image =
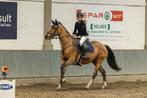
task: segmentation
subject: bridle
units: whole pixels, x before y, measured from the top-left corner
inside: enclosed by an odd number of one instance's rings
[[[74,46],[75,47],[74,41],[71,35],[69,34],[68,34],[64,36],[60,36],[58,29],[57,31],[58,27],[56,27],[52,26],[51,30],[55,29],[54,30],[54,32],[52,33],[50,33],[51,38],[54,39],[59,39],[57,38],[61,39],[65,38],[70,36],[72,41],[72,44],[65,47],[64,48],[62,47],[62,51],[64,51],[70,47]],[[63,42],[61,40],[61,43],[63,47]],[[58,36],[59,37],[57,37],[57,36]]]
[[[51,31],[53,29],[57,30],[52,33],[50,33],[52,39],[57,39],[58,33],[57,28],[53,27],[52,26]]]

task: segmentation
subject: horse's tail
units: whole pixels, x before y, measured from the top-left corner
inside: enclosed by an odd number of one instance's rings
[[[109,46],[105,45],[106,49],[107,47],[108,53],[107,61],[109,65],[112,69],[113,69],[117,71],[120,71],[122,69],[120,68],[119,68],[116,62],[114,53],[113,52]]]

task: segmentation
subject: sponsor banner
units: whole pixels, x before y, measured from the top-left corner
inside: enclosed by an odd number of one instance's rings
[[[0,97],[3,98],[15,98],[15,84],[16,86],[15,80],[11,81],[5,80],[0,80]]]
[[[84,13],[84,17],[87,25],[87,32],[88,30],[90,40],[93,40],[101,42],[110,46],[111,48],[116,49],[124,50],[137,49],[144,49],[145,39],[145,8],[143,7],[122,6],[104,5],[81,4],[73,4],[53,3],[52,14],[52,19],[57,19],[65,23],[63,23],[67,29],[72,34],[75,22],[76,22],[76,15],[78,11],[82,11],[80,12]],[[60,45],[59,41],[52,40],[54,41],[52,41],[54,49],[60,49]],[[61,15],[63,16],[65,17],[61,17]],[[60,10],[55,10],[58,9]]]
[[[17,37],[17,3],[15,2],[0,2],[0,39],[16,39]]]
[[[3,19],[4,23],[2,21],[2,26],[0,26],[0,49],[3,50],[41,50],[43,49],[44,37],[44,3],[42,2],[37,2],[27,1],[29,2],[23,1],[19,2],[19,0],[18,1],[10,0],[6,0],[9,2],[0,2],[0,20],[3,15],[3,18],[7,19],[7,23],[5,19],[4,21]]]

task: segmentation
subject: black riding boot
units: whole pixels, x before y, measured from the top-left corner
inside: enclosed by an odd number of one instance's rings
[[[85,53],[86,53],[83,45],[82,47],[81,45],[80,50],[82,58],[86,59]]]

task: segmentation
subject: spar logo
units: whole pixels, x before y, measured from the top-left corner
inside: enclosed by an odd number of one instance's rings
[[[9,84],[0,84],[0,90],[9,90],[13,88],[13,86]]]
[[[116,11],[113,10],[111,11],[97,12],[84,11],[81,9],[77,9],[77,12],[79,12],[79,11],[83,13],[84,14],[84,18],[89,19],[93,18],[94,19],[102,20],[111,21],[117,21],[122,22],[123,20],[123,11],[119,11],[115,10]]]

